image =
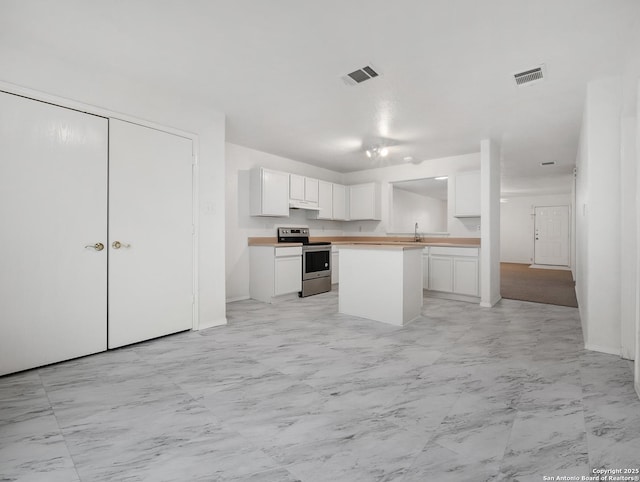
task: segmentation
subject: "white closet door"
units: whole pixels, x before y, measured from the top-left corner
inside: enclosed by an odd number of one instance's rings
[[[108,347],[113,348],[192,328],[193,311],[192,156],[192,140],[150,128],[111,118],[109,126],[109,306]]]
[[[95,249],[96,243],[107,244],[107,119],[13,95],[0,93],[0,375],[106,350],[107,300],[106,296],[107,250]]]

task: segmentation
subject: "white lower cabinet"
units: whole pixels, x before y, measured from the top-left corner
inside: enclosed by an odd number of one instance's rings
[[[423,288],[432,291],[475,298],[479,296],[479,251],[477,247],[431,247],[428,258],[428,262],[424,263],[425,254],[423,257],[424,270],[429,270],[425,275],[425,282],[429,284]]]
[[[453,258],[453,292],[459,294],[474,296],[479,296],[478,281],[478,258]]]
[[[250,246],[250,297],[263,302],[272,303],[275,297],[302,291],[302,248],[298,246],[279,247],[269,246]]]
[[[339,283],[339,252],[337,247],[333,246],[332,245],[331,262],[331,284],[335,284]]]
[[[300,256],[286,256],[284,257],[275,257],[275,263],[274,286],[274,294],[275,296],[301,291],[301,278],[302,262]]]
[[[446,256],[439,256],[431,255],[429,265],[429,289],[434,291],[453,292],[453,258]]]

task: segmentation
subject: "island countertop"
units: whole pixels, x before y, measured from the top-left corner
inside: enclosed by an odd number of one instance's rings
[[[410,244],[394,243],[349,243],[340,243],[340,249],[362,249],[377,250],[375,249],[384,250],[409,250],[416,249],[420,250],[424,248],[424,246],[417,243]]]

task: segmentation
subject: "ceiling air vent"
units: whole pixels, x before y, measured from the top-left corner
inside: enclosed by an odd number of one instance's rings
[[[363,82],[372,78],[378,77],[380,74],[370,65],[368,65],[352,72],[342,77],[343,81],[349,85],[355,85]]]
[[[529,84],[542,81],[546,76],[546,70],[544,64],[543,64],[538,67],[514,74],[515,83],[519,86]]]

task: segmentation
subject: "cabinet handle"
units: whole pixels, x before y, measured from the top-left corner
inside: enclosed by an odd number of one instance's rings
[[[128,248],[132,245],[125,243],[123,243],[119,241],[114,241],[112,244],[112,248],[115,249],[126,248]]]
[[[97,251],[101,251],[104,249],[104,245],[103,244],[98,242],[93,245],[88,245],[84,247],[87,248],[91,248]]]

